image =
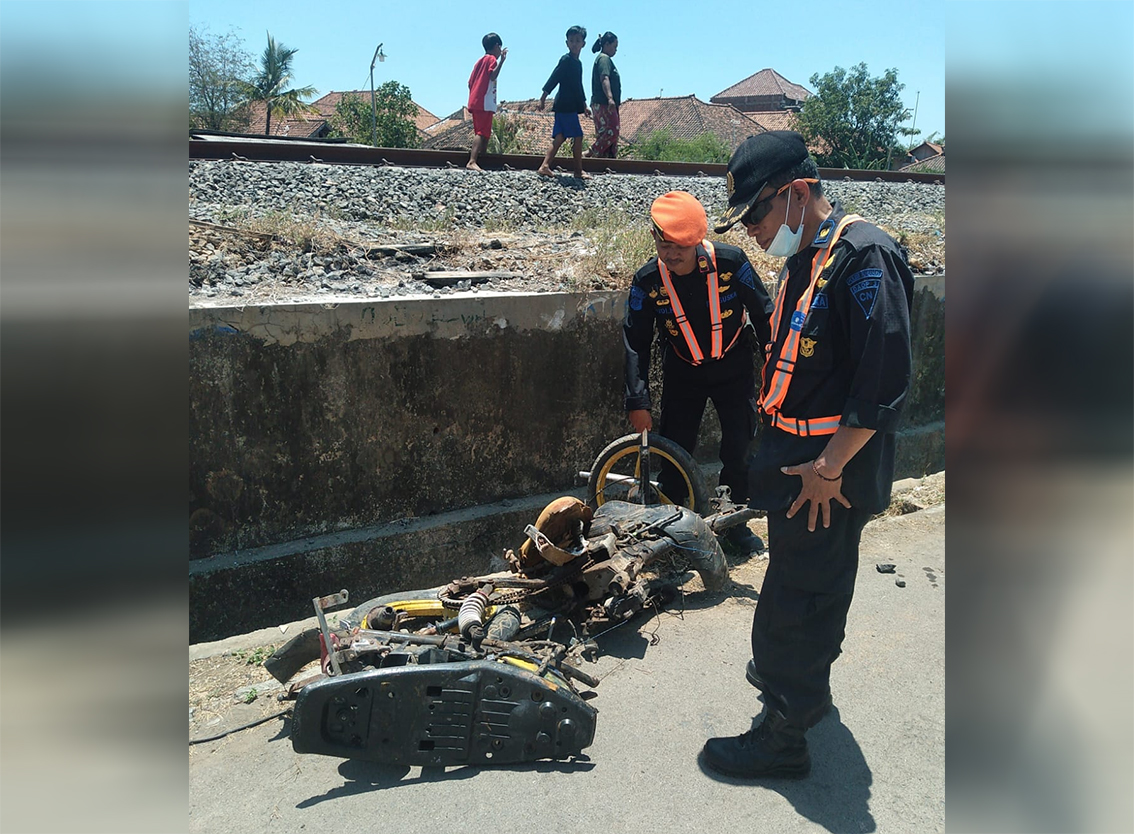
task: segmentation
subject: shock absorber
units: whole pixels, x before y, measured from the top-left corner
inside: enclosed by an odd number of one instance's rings
[[[482,586],[467,597],[462,603],[458,612],[458,628],[462,636],[468,637],[473,628],[480,627],[481,637],[483,637],[483,629],[485,610],[488,604],[493,588],[490,583]]]

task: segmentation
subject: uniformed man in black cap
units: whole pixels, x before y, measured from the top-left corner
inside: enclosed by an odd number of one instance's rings
[[[625,366],[625,406],[634,431],[652,430],[651,397],[648,382],[651,346],[656,326],[664,345],[659,433],[693,453],[707,400],[713,402],[722,428],[720,484],[729,486],[736,504],[747,499],[749,446],[756,428],[754,351],[762,351],[770,338],[769,318],[773,304],[741,248],[706,241],[707,219],[703,205],[691,194],[678,190],[659,196],[651,206],[651,224],[657,255],[635,273],[630,291],[624,328]],[[743,553],[759,552],[764,545],[744,524],[730,529],[723,537]],[[664,463],[660,471],[661,490],[674,501],[683,501],[683,486]]]
[[[720,233],[739,222],[768,254],[785,258],[772,319],[772,341],[764,366],[758,411],[765,426],[751,468],[749,504],[768,511],[769,563],[753,620],[748,680],[762,691],[766,710],[761,725],[739,736],[709,739],[702,752],[704,763],[713,770],[737,777],[803,777],[811,768],[805,733],[831,708],[830,669],[840,650],[857,571],[860,534],[868,519],[888,506],[894,470],[894,434],[911,377],[910,326],[913,280],[902,249],[882,230],[826,200],[816,167],[799,133],[775,130],[747,138],[727,165],[728,208],[715,228]]]

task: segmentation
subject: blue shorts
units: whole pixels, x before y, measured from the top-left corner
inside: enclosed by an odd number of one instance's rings
[[[567,138],[582,137],[583,133],[577,113],[562,113],[556,112],[555,116],[553,130],[553,137],[561,135]]]

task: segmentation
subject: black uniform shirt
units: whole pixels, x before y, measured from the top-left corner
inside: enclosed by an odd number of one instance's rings
[[[747,363],[746,373],[751,373],[754,347],[744,334],[737,335],[745,311],[755,331],[758,350],[770,340],[770,317],[773,303],[742,250],[732,245],[715,243],[722,322],[722,347],[726,348],[737,339],[732,348],[719,360],[711,359],[711,333],[707,273],[696,268],[691,275],[670,277],[704,358],[703,363],[695,367],[691,364],[689,348],[679,328],[661,278],[656,256],[636,272],[630,289],[624,326],[625,368],[625,407],[627,411],[652,407],[648,381],[651,348],[655,324],[664,337],[663,371],[668,375],[672,370],[710,385],[734,376]],[[698,262],[708,254],[699,244],[695,249]]]
[[[894,435],[900,412],[909,389],[911,372],[910,319],[914,281],[900,246],[870,222],[860,221],[847,225],[822,273],[800,334],[800,348],[793,377],[779,411],[784,417],[817,418],[840,415],[840,425],[876,429],[876,433],[845,467],[842,491],[853,506],[880,513],[889,502],[894,466]],[[831,436],[801,437],[766,425],[751,470],[750,505],[769,510],[785,510],[800,492],[800,477],[783,475],[778,468],[810,461],[822,452]],[[788,334],[796,304],[810,282],[812,262],[817,247],[812,245],[788,259],[784,306],[764,382],[770,384],[771,371]],[[817,235],[817,239],[841,220],[845,212],[838,204]]]

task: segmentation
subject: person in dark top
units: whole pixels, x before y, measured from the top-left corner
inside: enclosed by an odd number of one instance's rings
[[[612,60],[618,49],[618,37],[608,30],[597,39],[592,48],[592,52],[598,53],[593,66],[591,104],[595,129],[595,139],[586,156],[605,158],[616,158],[620,127],[619,109],[621,100],[621,85],[619,73]]]
[[[663,386],[658,432],[693,454],[707,400],[713,401],[722,428],[720,484],[730,486],[733,501],[743,504],[748,494],[748,449],[756,427],[754,357],[770,339],[771,300],[742,250],[730,245],[705,241],[708,223],[701,203],[691,194],[677,190],[658,197],[651,206],[651,222],[657,255],[635,273],[628,297],[623,333],[625,356],[625,408],[634,431],[653,430],[648,374],[655,327],[661,335]],[[660,490],[676,504],[685,501],[684,486],[669,466],[660,467]],[[764,544],[743,525],[731,529],[726,539],[746,553],[762,550]]]
[[[566,138],[572,138],[575,173],[576,178],[590,179],[590,175],[582,170],[582,142],[583,134],[578,115],[583,112],[590,118],[591,112],[586,103],[586,98],[582,83],[582,66],[579,56],[587,37],[586,29],[580,26],[571,26],[565,35],[569,52],[562,57],[543,87],[538,109],[543,111],[547,97],[557,85],[559,89],[553,103],[554,121],[551,145],[537,172],[544,176],[554,176],[550,164]]]
[[[825,199],[817,168],[798,132],[772,131],[747,138],[727,165],[728,208],[715,228],[722,233],[739,221],[767,253],[786,258],[772,319],[772,342],[765,361],[759,408],[764,427],[750,473],[749,505],[768,510],[769,563],[754,615],[747,679],[763,693],[765,712],[762,724],[738,737],[711,738],[702,749],[703,762],[713,770],[737,777],[804,777],[811,769],[805,734],[831,708],[830,668],[840,651],[857,572],[860,535],[868,519],[888,506],[894,471],[894,434],[911,379],[910,317],[914,281],[901,247],[882,230]]]

